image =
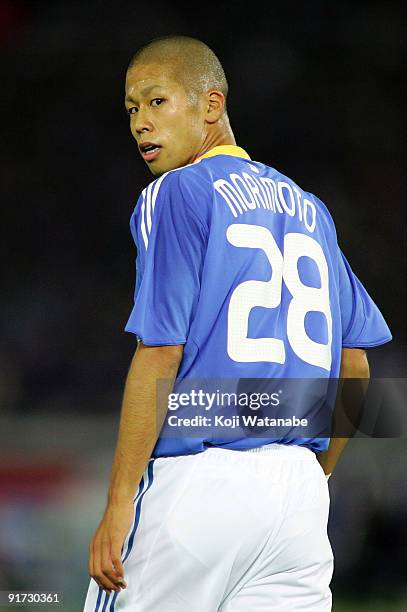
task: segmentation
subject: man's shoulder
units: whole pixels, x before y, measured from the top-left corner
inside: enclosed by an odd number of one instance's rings
[[[289,176],[278,170],[270,166],[267,166],[271,174],[273,179],[283,185],[286,184],[290,185],[294,190],[301,193],[304,198],[313,203],[317,210],[327,222],[331,228],[335,229],[335,224],[331,212],[325,203],[315,194],[302,186]]]
[[[201,227],[207,227],[207,212],[210,195],[208,188],[208,182],[204,177],[204,172],[196,170],[195,163],[168,171],[152,181],[142,192],[136,205],[137,213],[141,220],[141,225],[145,224],[148,229],[157,224],[158,219],[177,219],[179,224],[183,220],[187,224],[191,219],[198,222]]]
[[[287,184],[291,187],[300,192],[306,197],[313,200],[317,197],[301,185],[294,179],[288,175],[284,172],[268,164],[263,163],[255,161],[251,162],[257,166],[265,170],[265,174],[275,181],[283,184]]]
[[[179,192],[183,195],[186,189],[192,185],[204,185],[208,180],[207,171],[198,164],[193,163],[166,172],[156,179],[155,179],[143,190],[142,195],[148,192],[164,195]]]
[[[201,212],[205,201],[210,199],[210,181],[205,170],[198,168],[199,164],[191,164],[168,171],[152,181],[142,192],[139,198],[139,207],[141,211],[144,207],[151,215],[159,209],[166,209],[170,215],[171,209],[176,209],[179,213],[181,202],[183,203],[183,209],[197,213],[201,217]]]

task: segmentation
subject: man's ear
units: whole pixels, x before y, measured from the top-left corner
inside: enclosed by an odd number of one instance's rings
[[[225,97],[223,93],[219,91],[215,90],[209,92],[208,95],[207,110],[205,119],[209,124],[216,123],[221,118],[224,113],[225,105]]]

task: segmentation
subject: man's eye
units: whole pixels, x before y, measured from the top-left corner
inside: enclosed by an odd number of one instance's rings
[[[130,115],[138,112],[138,108],[136,107],[131,107],[127,109],[127,113]]]
[[[161,98],[156,98],[152,100],[151,103],[152,106],[159,106],[164,100]]]

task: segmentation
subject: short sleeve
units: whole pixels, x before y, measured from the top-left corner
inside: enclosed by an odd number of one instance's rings
[[[340,305],[342,328],[342,346],[346,348],[366,348],[384,344],[392,339],[391,333],[379,309],[351,268],[345,256],[338,246],[339,285],[340,293]]]
[[[202,269],[206,248],[206,231],[194,208],[190,193],[182,190],[178,172],[165,178],[156,197],[150,232],[148,236],[148,244],[140,243],[138,261],[143,262],[141,271],[137,271],[135,302],[125,330],[134,333],[147,345],[173,345],[186,343],[190,326],[195,314],[199,298]]]

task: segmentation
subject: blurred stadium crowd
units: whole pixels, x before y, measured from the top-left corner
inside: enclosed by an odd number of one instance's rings
[[[172,32],[200,37],[212,47],[222,60],[230,85],[229,113],[238,142],[255,158],[279,169],[324,200],[336,221],[339,243],[352,266],[383,312],[395,339],[392,343],[369,353],[373,376],[406,377],[407,367],[405,208],[405,99],[406,15],[404,2],[327,2],[270,4],[265,13],[222,2],[211,8],[199,3],[188,9],[181,3],[150,3],[44,0],[0,0],[1,138],[0,165],[2,213],[0,389],[3,457],[14,457],[17,468],[24,464],[18,430],[22,423],[30,440],[25,457],[44,452],[47,461],[63,460],[62,472],[53,473],[70,500],[73,485],[78,509],[89,490],[90,507],[96,507],[96,494],[101,500],[97,465],[109,463],[113,442],[108,435],[117,420],[123,381],[136,339],[122,332],[132,304],[136,255],[127,224],[139,192],[151,178],[131,140],[123,102],[125,68],[133,52],[149,38]],[[383,468],[371,448],[363,470],[364,478],[358,477],[350,460],[345,460],[334,488],[331,524],[334,546],[338,549],[337,584],[345,592],[361,587],[361,592],[400,593],[407,588],[396,569],[406,545],[405,496],[397,482],[407,446],[397,443],[391,465],[386,463],[393,441],[382,447]],[[0,568],[9,567],[0,584],[0,588],[22,588],[11,568],[7,543],[41,498],[18,494],[17,487],[7,487],[0,513]],[[82,535],[79,567],[86,572],[87,541],[97,520],[92,515],[86,524],[72,510],[70,532]],[[76,480],[82,468],[77,456],[93,467],[84,487],[63,470],[76,465]],[[54,523],[56,506],[46,504],[48,520],[42,515],[42,531]],[[70,421],[69,433],[82,432],[72,445],[63,435]],[[58,438],[58,444],[41,447],[43,435]],[[363,462],[366,444],[349,455]],[[8,472],[1,476],[0,483],[14,481]],[[18,549],[23,557],[28,554],[22,540]],[[392,474],[385,487],[378,475],[384,476]],[[347,548],[340,548],[344,529]],[[11,567],[22,567],[19,555]],[[102,433],[92,423],[103,421]],[[43,431],[33,424],[42,418]],[[40,550],[30,538],[31,550]],[[68,560],[73,561],[72,540]]]

